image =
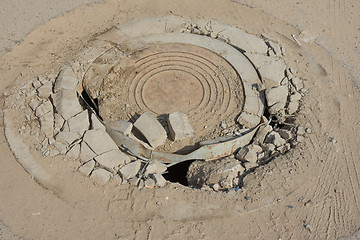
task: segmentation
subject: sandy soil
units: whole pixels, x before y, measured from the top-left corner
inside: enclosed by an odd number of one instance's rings
[[[0,149],[2,155],[0,163],[0,220],[14,232],[25,239],[237,239],[335,239],[356,234],[360,226],[360,187],[359,136],[360,132],[359,109],[360,94],[354,83],[359,85],[359,43],[360,1],[265,0],[241,0],[175,1],[153,0],[118,1],[110,0],[73,11],[51,20],[36,28],[19,45],[13,46],[10,35],[2,42],[1,51],[6,53],[6,48],[14,47],[0,59],[1,83],[0,92],[6,91],[11,85],[58,69],[65,62],[95,34],[103,31],[118,23],[141,17],[172,14],[195,18],[213,19],[236,26],[256,35],[268,32],[285,47],[289,66],[298,69],[309,91],[297,122],[312,129],[305,142],[289,153],[262,167],[246,177],[242,191],[227,193],[204,192],[173,184],[161,189],[137,189],[127,186],[115,187],[114,183],[103,187],[94,186],[91,181],[69,167],[71,163],[40,158],[38,162],[54,176],[47,190],[33,181],[17,162],[8,147],[2,130]],[[299,46],[291,39],[291,34],[298,35],[303,29],[318,37],[315,43]],[[38,24],[32,24],[15,31],[17,42],[28,31]],[[60,13],[58,9],[41,20]],[[2,14],[1,19],[8,21],[12,18]],[[47,12],[47,6],[43,4],[38,7]],[[11,237],[11,232],[3,237]]]

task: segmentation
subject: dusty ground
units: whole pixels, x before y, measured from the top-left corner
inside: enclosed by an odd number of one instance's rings
[[[20,82],[59,68],[62,63],[68,61],[74,51],[81,48],[92,35],[105,30],[115,24],[139,17],[172,14],[195,18],[214,19],[237,26],[253,34],[269,33],[285,47],[289,66],[299,70],[300,76],[306,80],[305,87],[310,90],[298,120],[299,124],[311,127],[312,131],[304,143],[288,154],[259,169],[245,178],[243,191],[229,193],[211,193],[187,188],[175,183],[158,190],[138,190],[128,186],[116,187],[112,184],[102,187],[94,186],[90,180],[71,170],[70,163],[38,158],[39,163],[47,169],[53,177],[46,190],[33,181],[16,161],[8,147],[2,130],[0,149],[2,155],[0,163],[0,218],[6,227],[2,237],[11,237],[14,232],[25,239],[227,239],[333,239],[356,234],[360,226],[360,204],[359,119],[360,94],[354,83],[359,84],[359,43],[360,1],[311,1],[277,0],[258,1],[244,0],[173,1],[155,0],[118,1],[111,0],[79,9],[49,21],[32,32],[23,41],[0,59],[2,93],[16,81]],[[317,42],[300,47],[291,39],[291,34],[298,35],[304,29],[317,36]],[[14,45],[5,39],[0,51],[5,52]],[[20,40],[26,30],[22,29],[16,40]],[[6,13],[1,15],[1,19],[11,19]],[[27,25],[30,30],[36,25]]]

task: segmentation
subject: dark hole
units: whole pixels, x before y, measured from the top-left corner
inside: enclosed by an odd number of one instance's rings
[[[82,97],[87,105],[95,111],[98,116],[99,116],[98,107],[98,100],[97,98],[95,99],[90,98],[90,97],[84,89],[81,94],[82,96]]]
[[[172,166],[167,169],[167,173],[162,175],[164,176],[164,178],[169,181],[175,183],[179,183],[185,186],[188,186],[188,184],[186,176],[188,169],[190,165],[194,160],[187,160],[189,161],[182,162]]]

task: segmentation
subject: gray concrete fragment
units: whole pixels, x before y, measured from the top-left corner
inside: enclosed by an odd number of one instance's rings
[[[277,147],[279,147],[285,144],[286,142],[286,140],[281,137],[279,133],[275,132],[270,132],[272,133],[269,133],[265,140],[265,143],[271,143],[275,145]]]
[[[118,149],[117,145],[114,142],[111,138],[105,131],[99,130],[89,130],[85,132],[83,139],[84,143],[85,141],[89,147],[98,155],[111,150]]]
[[[156,184],[154,179],[150,178],[148,179],[146,179],[145,182],[145,187],[154,187],[155,185]]]
[[[161,162],[154,160],[147,166],[145,173],[145,175],[153,174],[158,173],[162,174],[162,173],[166,172],[167,168],[167,166],[166,165],[161,163]]]
[[[96,182],[97,184],[102,185],[106,184],[110,179],[112,175],[112,174],[104,169],[100,169],[102,168],[98,169],[95,169],[91,174],[90,178]]]
[[[51,138],[53,137],[54,120],[54,116],[52,111],[49,112],[43,115],[39,118],[40,123],[40,127],[41,131],[45,134],[46,137]]]
[[[52,86],[51,82],[46,82],[46,83],[37,89],[37,93],[40,98],[44,98],[45,99],[49,97],[51,95],[52,91]]]
[[[96,157],[96,153],[94,153],[94,151],[86,144],[87,143],[83,141],[81,144],[80,151],[80,156],[79,154],[80,162],[82,162],[83,163],[88,161],[95,157]]]
[[[285,104],[286,103],[281,102],[277,102],[279,103],[276,103],[269,108],[269,112],[271,115],[275,115],[275,114],[280,112],[284,112]]]
[[[299,101],[293,101],[289,102],[289,103],[287,107],[287,111],[289,115],[290,113],[290,115],[295,113],[298,110],[299,106]]]
[[[120,149],[115,149],[97,156],[95,159],[100,165],[102,167],[108,171],[114,173],[118,172],[119,166],[125,165],[126,162],[129,161],[129,157],[124,153],[119,150]]]
[[[157,173],[151,175],[152,178],[155,182],[158,187],[164,187],[166,184],[166,180],[161,174]]]
[[[180,141],[186,138],[194,136],[194,133],[192,128],[189,122],[188,117],[184,114],[179,112],[175,112],[175,113],[170,114],[168,119],[168,123],[170,135],[173,141]]]
[[[290,96],[290,100],[291,102],[296,101],[302,100],[301,99],[302,97],[300,93],[296,92],[294,93]]]
[[[55,137],[56,141],[64,144],[69,145],[73,143],[76,140],[80,138],[80,135],[78,133],[72,132],[59,132]]]
[[[251,114],[244,112],[242,112],[237,119],[237,122],[241,125],[246,128],[250,128],[254,127],[260,123],[260,117],[256,115]]]
[[[268,106],[270,107],[276,103],[280,102],[285,104],[287,100],[288,92],[288,87],[286,86],[277,86],[279,87],[274,87],[266,90],[265,93],[267,101]]]
[[[145,112],[138,118],[134,124],[134,127],[144,136],[151,146],[155,148],[159,146],[164,144],[167,138],[167,134],[165,130],[159,122],[151,113],[147,112]]]
[[[39,106],[40,102],[39,100],[35,99],[31,99],[31,101],[29,103],[30,108],[34,111],[35,111],[38,106]]]
[[[244,172],[244,168],[242,167],[240,162],[232,158],[227,158],[219,160],[211,161],[194,161],[190,166],[187,174],[187,178],[189,185],[193,187],[200,188],[206,185],[210,187],[218,183],[222,189],[227,189],[235,187],[234,181]]]
[[[66,154],[66,158],[73,160],[77,159],[79,157],[81,148],[80,149],[80,144],[77,144],[73,146],[72,147]]]
[[[94,130],[100,130],[105,131],[106,129],[106,128],[100,121],[95,114],[91,113],[91,129]]]
[[[299,78],[295,77],[291,79],[291,82],[294,86],[297,91],[298,91],[304,88],[304,86],[303,81]]]
[[[133,129],[133,124],[129,122],[121,120],[117,120],[119,121],[106,121],[105,124],[115,130],[128,136],[131,135],[132,127]]]
[[[56,132],[60,132],[64,125],[65,121],[60,114],[56,113],[54,115],[54,131]]]
[[[137,161],[132,162],[126,165],[121,168],[120,168],[119,172],[121,175],[123,179],[127,180],[136,176],[139,171],[141,167],[141,161],[137,160]]]
[[[58,76],[55,81],[54,90],[54,92],[58,92],[60,90],[66,89],[70,90],[74,90],[77,88],[78,80],[76,75],[70,67],[66,67],[64,68],[63,68]]]
[[[55,107],[58,113],[66,120],[81,112],[83,110],[81,105],[77,96],[76,90],[71,89],[73,90],[60,90],[54,94],[52,96],[54,104]]]
[[[51,112],[52,115],[53,111],[53,106],[50,101],[45,101],[45,102],[38,106],[35,111],[35,115],[40,118],[41,117],[46,114],[50,112]]]
[[[78,170],[82,173],[86,175],[87,176],[91,175],[90,174],[93,170],[95,166],[95,161],[93,160],[91,160],[87,162],[80,166]]]
[[[258,154],[262,152],[263,151],[261,147],[258,145],[252,144],[254,145],[247,146],[240,149],[236,155],[236,158],[241,161],[244,162],[252,162],[256,163],[256,162],[258,159]]]
[[[37,80],[33,82],[32,85],[35,89],[37,89],[42,86],[42,83],[38,80]]]
[[[84,111],[78,114],[71,118],[67,121],[68,123],[70,132],[73,132],[78,134],[81,136],[83,135],[86,130],[88,130],[90,125],[89,120],[89,115],[88,110],[84,110]]]
[[[61,153],[59,154],[66,154],[67,150],[68,152],[67,145],[63,144],[64,143],[55,142],[54,144],[53,142],[53,146]]]
[[[263,143],[268,133],[270,133],[273,129],[271,125],[264,125],[266,126],[261,126],[258,130],[255,136],[255,139],[257,139],[259,143]]]

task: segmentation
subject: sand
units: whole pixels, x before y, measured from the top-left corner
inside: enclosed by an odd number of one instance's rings
[[[360,3],[356,1],[337,1],[250,0],[168,1],[161,0],[147,1],[143,0],[125,1],[111,0],[66,12],[89,1],[79,1],[75,4],[34,1],[34,4],[23,5],[8,1],[2,6],[0,18],[2,22],[0,72],[0,93],[4,92],[16,82],[21,82],[59,69],[62,63],[70,60],[74,51],[81,49],[92,36],[115,25],[135,18],[171,14],[193,18],[213,19],[239,27],[252,34],[270,34],[285,47],[288,64],[299,71],[299,75],[305,80],[305,86],[309,91],[297,119],[298,124],[312,129],[312,133],[307,135],[304,142],[287,154],[258,169],[244,179],[244,188],[237,192],[225,193],[207,192],[188,188],[178,184],[172,184],[160,189],[138,189],[125,185],[116,187],[115,183],[97,187],[91,181],[69,167],[71,163],[38,157],[38,161],[53,177],[45,189],[34,181],[18,163],[9,149],[2,130],[0,149],[2,154],[0,164],[0,218],[5,229],[0,237],[9,238],[14,234],[26,239],[333,239],[356,234],[360,226],[360,204],[359,121],[359,108],[360,96],[358,88],[360,68],[359,41]],[[315,36],[315,42],[298,45],[290,35],[294,34],[300,40],[302,31],[306,31],[303,35]]]

